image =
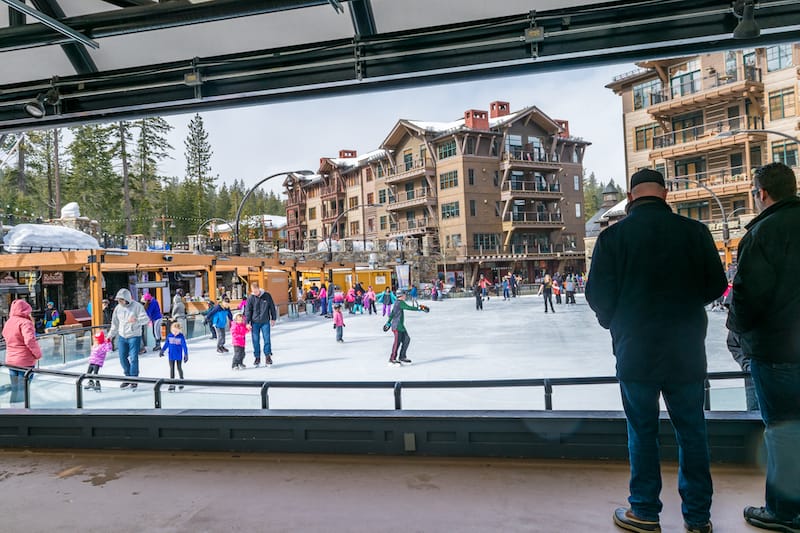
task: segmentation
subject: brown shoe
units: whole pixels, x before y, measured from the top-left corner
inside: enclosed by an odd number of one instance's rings
[[[640,533],[651,533],[655,532],[660,533],[661,529],[658,521],[652,521],[644,520],[638,517],[628,508],[616,508],[613,518],[615,525],[625,530]]]

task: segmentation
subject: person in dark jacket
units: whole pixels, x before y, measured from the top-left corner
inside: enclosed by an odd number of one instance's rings
[[[252,339],[254,351],[254,366],[260,365],[261,346],[260,341],[263,336],[265,361],[265,365],[273,365],[270,334],[270,329],[278,318],[277,310],[272,297],[269,293],[261,289],[258,282],[252,282],[251,287],[251,294],[247,299],[245,310],[245,321],[248,327],[252,332]]]
[[[602,327],[610,330],[624,409],[628,420],[628,442],[631,470],[629,508],[617,508],[612,519],[619,528],[635,531],[659,531],[661,481],[658,449],[659,397],[663,395],[680,447],[678,480],[686,529],[693,531],[711,532],[710,511],[713,490],[709,467],[709,454],[703,406],[707,363],[705,348],[707,321],[705,306],[723,293],[728,283],[710,231],[700,222],[674,214],[665,201],[667,193],[663,176],[657,171],[646,169],[632,174],[628,196],[628,216],[604,230],[596,242],[585,296]]]
[[[738,267],[734,278],[732,302],[727,321],[728,328],[738,336],[744,355],[750,358],[750,369],[762,418],[766,427],[764,438],[767,457],[765,507],[745,507],[744,512],[745,521],[757,528],[782,531],[800,531],[800,387],[800,287],[796,280],[800,267],[800,200],[797,196],[796,179],[792,169],[781,163],[771,163],[755,171],[752,194],[760,214],[750,222],[738,248]]]

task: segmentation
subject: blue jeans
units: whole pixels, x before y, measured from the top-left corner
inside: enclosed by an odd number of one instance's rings
[[[764,438],[767,455],[766,490],[765,500],[767,509],[781,520],[791,520],[800,515],[800,453],[798,448],[800,441],[800,363],[768,363],[751,358],[750,369],[765,427]]]
[[[24,401],[25,391],[25,378],[26,370],[21,370],[9,369],[9,374],[11,390],[10,395],[10,403],[19,403]]]
[[[139,376],[139,367],[138,360],[140,347],[141,337],[136,336],[128,338],[118,337],[118,346],[120,362],[125,376]]]
[[[253,322],[251,325],[252,329],[252,340],[254,351],[254,356],[256,360],[259,360],[261,355],[261,348],[260,344],[261,338],[263,335],[264,345],[264,355],[271,355],[270,324],[269,322],[263,323],[257,323]]]
[[[704,381],[685,383],[650,383],[625,381],[620,383],[623,404],[628,423],[628,443],[631,471],[629,503],[634,514],[641,519],[656,521],[663,505],[659,497],[662,486],[660,470],[658,433],[659,427],[659,394],[663,395],[676,435],[679,451],[678,489],[682,500],[682,513],[686,524],[690,526],[706,525],[709,521],[713,488],[710,473],[710,460],[704,412]]]

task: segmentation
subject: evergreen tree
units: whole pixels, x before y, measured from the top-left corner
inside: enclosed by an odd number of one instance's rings
[[[594,172],[590,172],[588,178],[584,177],[583,191],[584,197],[584,217],[586,221],[593,216],[599,209],[602,202],[602,184],[598,184],[596,177]]]
[[[213,153],[201,115],[195,114],[188,126],[189,132],[184,142],[186,163],[186,176],[187,184],[192,190],[196,204],[193,213],[201,218],[208,213],[208,194],[214,189],[216,177],[212,176],[210,162]]]

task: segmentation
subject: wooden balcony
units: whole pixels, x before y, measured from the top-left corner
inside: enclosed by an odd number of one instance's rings
[[[409,163],[403,164],[389,171],[384,177],[386,184],[394,184],[403,182],[425,176],[433,176],[435,173],[435,165],[431,159],[427,158],[424,160],[416,159]]]
[[[433,218],[427,217],[416,218],[418,219],[402,220],[391,224],[389,230],[389,237],[413,236],[425,234],[436,229],[436,222]]]
[[[557,172],[561,169],[561,165],[557,158],[550,158],[550,154],[544,153],[519,150],[515,150],[511,152],[503,152],[501,160],[501,170],[538,170],[549,173]]]
[[[510,213],[506,215],[502,223],[504,232],[520,229],[536,228],[551,229],[560,229],[564,228],[563,215],[555,213],[543,213],[533,212],[531,213]]]
[[[767,133],[760,131],[749,131],[745,133],[735,133],[741,130],[763,130],[763,118],[756,116],[750,117],[736,117],[716,122],[702,124],[656,136],[653,140],[652,149],[649,154],[650,160],[677,158],[713,150],[719,150],[745,144],[745,142],[764,142],[767,138]]]
[[[506,182],[501,189],[501,201],[507,201],[515,199],[528,199],[559,200],[563,197],[559,183],[512,182]]]
[[[730,168],[720,170],[683,176],[671,176],[667,179],[674,178],[678,180],[684,179],[689,181],[668,182],[668,193],[667,202],[672,203],[678,203],[687,201],[712,199],[712,195],[700,184],[704,185],[719,197],[743,195],[748,195],[751,188],[751,179],[743,168]]]
[[[398,211],[421,206],[432,206],[436,205],[436,197],[432,190],[426,189],[418,189],[410,191],[403,191],[389,201],[386,205],[386,211]]]

